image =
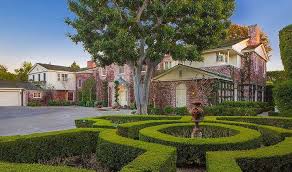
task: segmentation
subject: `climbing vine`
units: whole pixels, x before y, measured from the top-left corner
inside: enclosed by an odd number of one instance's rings
[[[114,83],[115,85],[114,84],[115,93],[115,97],[114,95],[115,99],[115,103],[118,104],[119,104],[119,81],[115,81]]]

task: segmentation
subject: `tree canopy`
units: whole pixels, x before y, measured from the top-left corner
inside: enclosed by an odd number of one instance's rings
[[[12,73],[9,72],[6,66],[0,64],[0,80],[16,80],[16,75]]]
[[[80,66],[74,61],[71,65],[70,67],[72,71],[76,72],[80,70]]]
[[[242,38],[247,38],[248,36],[248,27],[246,26],[236,24],[231,24],[228,30],[227,39],[228,40],[230,40]],[[261,41],[263,44],[268,55],[269,54],[272,50],[269,39],[266,33],[262,31],[261,30],[260,37]]]
[[[75,14],[75,18],[66,20],[66,23],[76,29],[77,33],[68,35],[75,43],[81,42],[86,50],[102,65],[109,65],[114,63],[121,65],[128,64],[132,70],[134,75],[134,91],[137,108],[137,113],[147,113],[147,108],[150,85],[150,80],[154,71],[156,66],[159,64],[166,54],[171,54],[172,58],[178,60],[182,60],[197,61],[202,60],[201,56],[201,52],[216,44],[226,36],[226,30],[229,26],[232,13],[235,5],[234,0],[201,0],[199,1],[185,0],[103,0],[95,1],[87,0],[69,0],[69,9]],[[143,65],[147,67],[144,78],[141,76]]]
[[[21,67],[19,69],[15,69],[16,77],[17,75],[17,80],[22,81],[28,81],[28,73],[31,69],[32,67],[32,63],[30,62],[24,61],[26,62],[23,62]]]

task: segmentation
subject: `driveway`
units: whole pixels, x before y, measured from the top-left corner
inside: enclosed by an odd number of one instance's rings
[[[0,107],[0,136],[30,134],[30,133],[51,131],[75,128],[74,120],[85,117],[90,117],[106,115],[113,114],[130,114],[130,110],[112,111],[98,111],[94,108],[80,107],[71,106],[69,107]]]

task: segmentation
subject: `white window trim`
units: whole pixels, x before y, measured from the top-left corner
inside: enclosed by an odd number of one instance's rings
[[[39,92],[34,92],[33,94],[33,98],[39,98],[37,99],[41,98],[41,93]],[[37,93],[38,96],[36,96]]]

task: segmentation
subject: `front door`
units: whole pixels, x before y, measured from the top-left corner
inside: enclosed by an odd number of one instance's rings
[[[181,84],[177,86],[176,89],[176,107],[185,107],[186,105],[186,88],[185,84]]]

